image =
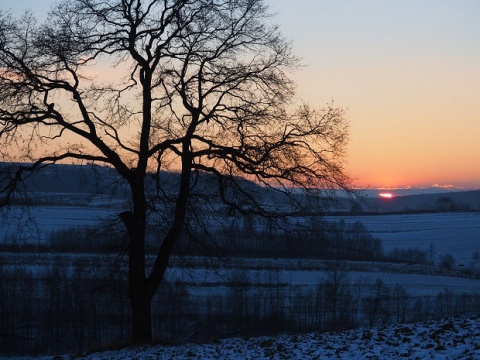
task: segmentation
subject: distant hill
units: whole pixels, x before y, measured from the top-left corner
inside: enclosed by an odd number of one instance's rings
[[[461,191],[424,194],[400,196],[395,196],[392,198],[371,198],[367,199],[361,203],[363,210],[371,212],[389,213],[390,212],[449,212],[472,211],[480,211],[480,190],[471,190],[469,191]]]
[[[480,211],[480,190],[448,192],[437,189],[422,189],[427,193],[421,194],[397,196],[387,199],[376,197],[380,191],[372,189],[364,192],[365,197],[351,201],[340,194],[338,199],[324,198],[321,203],[317,203],[300,193],[296,195],[298,201],[314,212],[322,208],[328,212],[359,213],[365,212],[372,213],[425,212]],[[126,199],[129,190],[127,185],[114,169],[104,166],[88,165],[55,164],[46,167],[25,181],[25,188],[38,199],[42,198],[47,202],[62,202],[58,195],[65,194],[73,195],[79,201],[87,196],[91,197],[100,196],[121,199]],[[271,207],[275,207],[279,211],[283,204],[288,207],[289,200],[278,192],[258,185],[253,182],[238,178],[238,182],[259,200]],[[212,174],[200,173],[195,179],[195,191],[202,194],[219,197],[217,186],[211,186],[218,181]],[[172,172],[161,172],[159,181],[166,193],[172,193],[176,191],[179,179],[178,173]],[[16,164],[6,163],[0,163],[0,169],[4,170],[10,167],[14,168]],[[147,188],[153,189],[156,179],[151,175]],[[414,189],[415,193],[423,190]]]
[[[29,192],[53,193],[90,194],[98,194],[111,193],[118,190],[121,182],[115,170],[108,167],[84,165],[57,164],[50,165],[27,177],[24,182],[25,189]],[[0,166],[1,171],[9,171],[13,173],[18,165],[10,163],[2,163]]]
[[[119,176],[116,170],[106,166],[90,165],[54,164],[46,167],[28,177],[24,182],[24,190],[30,193],[29,197],[37,203],[76,204],[89,204],[91,199],[95,197],[105,197],[124,200],[128,198],[129,188],[124,179]],[[280,193],[261,186],[253,182],[237,177],[235,181],[255,199],[270,207],[276,204],[288,204],[288,199]],[[200,172],[192,176],[193,194],[200,194],[220,201],[220,196],[217,185],[218,181],[215,175]],[[154,193],[157,180],[165,194],[175,194],[180,180],[179,173],[163,171],[157,179],[153,173],[147,176],[146,190]],[[17,165],[10,163],[0,163],[0,171],[7,171],[15,171]],[[235,188],[225,183],[225,196],[235,197]]]

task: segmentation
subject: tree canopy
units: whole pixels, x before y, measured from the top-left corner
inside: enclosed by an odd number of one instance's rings
[[[323,109],[316,109],[296,99],[292,74],[300,65],[288,42],[281,34],[263,0],[65,0],[53,6],[45,23],[39,25],[29,12],[18,20],[4,12],[0,14],[0,136],[3,160],[18,164],[15,168],[3,172],[0,181],[2,202],[7,203],[29,173],[49,164],[61,161],[99,162],[115,168],[130,188],[131,208],[120,214],[129,236],[129,294],[132,304],[134,340],[151,339],[148,305],[164,274],[172,248],[185,226],[195,187],[195,173],[212,173],[218,180],[216,186],[223,202],[238,211],[268,214],[269,210],[252,195],[239,179],[244,177],[287,195],[299,188],[319,190],[348,189],[349,183],[343,167],[349,128],[343,110],[328,103]],[[162,212],[168,230],[158,238],[159,252],[152,270],[146,268],[144,247],[148,218],[150,211]],[[180,174],[177,189],[173,194],[162,187],[161,175],[163,170],[175,170]],[[146,186],[150,173],[156,178],[156,189],[149,192]]]

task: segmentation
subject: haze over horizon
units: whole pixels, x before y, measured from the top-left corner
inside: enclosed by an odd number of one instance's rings
[[[349,148],[346,167],[356,187],[395,189],[414,188],[480,189],[480,146],[478,140],[480,129],[480,109],[477,104],[480,93],[480,1],[468,0],[429,0],[419,1],[342,0],[333,2],[316,0],[266,0],[283,34],[292,41],[295,54],[301,58],[305,67],[292,75],[298,86],[298,95],[314,106],[323,106],[333,99],[335,105],[348,109],[347,114],[351,124]],[[54,0],[2,0],[0,10],[10,10],[18,17],[27,9],[32,9],[41,23]]]

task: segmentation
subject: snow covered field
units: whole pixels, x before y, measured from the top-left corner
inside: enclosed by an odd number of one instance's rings
[[[467,278],[422,274],[369,271],[347,271],[350,284],[374,285],[378,278],[387,286],[403,285],[411,296],[433,296],[447,288],[455,294],[470,293],[480,293],[480,280]],[[172,268],[167,270],[166,277],[172,283],[179,281],[186,282],[189,293],[201,295],[221,295],[225,290],[224,285],[238,274],[238,268],[231,268],[214,271],[210,269],[189,269]],[[249,270],[243,273],[253,287],[275,285],[287,287],[296,287],[313,288],[322,281],[329,277],[329,272],[324,270],[282,270],[282,260],[275,263],[275,269],[269,270]]]
[[[472,262],[472,254],[480,248],[480,213],[437,213],[435,214],[407,214],[360,216],[328,216],[325,220],[334,221],[344,220],[348,222],[360,221],[381,241],[386,252],[396,248],[405,249],[410,247],[429,252],[432,244],[436,259],[445,254],[452,254],[456,260],[456,265],[463,264],[468,267]],[[175,265],[167,271],[167,279],[173,283],[178,280],[198,285],[194,288],[190,288],[190,292],[214,291],[215,283],[221,293],[221,284],[227,282],[242,268],[248,267],[248,281],[257,284],[280,284],[292,286],[313,286],[328,275],[315,260],[290,260],[286,259],[270,260],[254,259],[247,263],[224,267],[213,271],[198,264],[194,264],[191,269],[186,271],[184,264],[176,270]],[[26,214],[17,209],[13,213],[13,220],[4,220],[0,230],[0,239],[8,233],[22,234],[30,236],[37,242],[42,241],[47,233],[53,230],[71,227],[91,226],[100,223],[102,219],[113,216],[121,209],[117,206],[36,206],[29,209]],[[372,284],[379,278],[387,285],[404,284],[411,295],[419,296],[435,294],[447,288],[456,293],[474,293],[480,290],[480,280],[423,274],[403,273],[403,270],[374,269],[370,263],[367,268],[363,267],[348,271],[350,283],[358,283],[359,279],[365,284]],[[29,254],[4,256],[4,265],[23,265],[36,272],[35,268],[48,267],[51,263],[46,256],[30,258]],[[82,257],[87,263],[99,263],[94,259],[87,261],[90,257],[96,258],[94,254],[63,254],[62,257]],[[31,218],[26,227],[19,226],[20,222]],[[66,259],[67,264],[75,259]]]
[[[82,227],[98,225],[101,221],[113,216],[119,211],[119,207],[115,206],[64,206],[47,205],[43,206],[35,206],[24,208],[19,207],[5,210],[4,216],[0,218],[0,239],[13,236],[21,241],[36,244],[41,244],[49,232],[56,230],[61,230],[73,227]]]
[[[185,265],[185,261],[173,256],[170,268],[167,271],[165,277],[168,282],[173,283],[180,282],[184,284],[189,293],[201,296],[225,295],[228,290],[227,285],[240,277],[254,288],[274,286],[311,289],[329,277],[328,261],[287,259],[239,259],[231,262],[212,264],[205,264],[202,260],[186,259],[191,263]],[[420,267],[416,270],[415,266],[387,264],[376,268],[374,264],[366,262],[345,262],[344,265],[350,284],[373,285],[379,278],[387,286],[403,285],[411,296],[433,296],[447,288],[454,294],[467,293],[471,294],[480,293],[480,280],[476,279],[438,274],[426,274],[424,269]],[[37,254],[0,253],[0,261],[5,269],[19,267],[26,269],[37,276],[49,271],[55,262],[65,264],[77,264],[80,259],[84,264],[97,272],[101,271],[106,272],[114,259],[111,255],[81,254],[64,254],[46,253],[41,255]],[[66,265],[65,269],[69,269],[70,274],[76,270]]]
[[[469,266],[472,262],[472,254],[480,248],[480,213],[470,213],[451,213],[405,214],[358,216],[326,216],[326,220],[335,221],[344,220],[349,223],[360,221],[371,231],[373,236],[381,240],[384,250],[388,252],[395,248],[403,249],[416,248],[430,253],[433,245],[434,256],[437,259],[446,254],[453,254],[457,265]],[[100,200],[88,206],[34,206],[23,212],[19,209],[11,210],[8,214],[8,218],[0,218],[0,241],[7,235],[12,234],[23,241],[29,241],[42,242],[48,232],[69,227],[79,227],[96,225],[106,218],[114,216],[121,210],[121,203],[112,203],[107,206],[105,201]]]
[[[471,263],[473,252],[480,249],[480,213],[427,213],[425,214],[405,214],[358,216],[330,216],[325,219],[337,221],[343,219],[347,222],[361,221],[371,232],[373,236],[381,240],[385,251],[389,251],[395,248],[405,249],[410,248],[417,248],[429,252],[432,244],[437,258],[446,254],[452,254],[456,260],[457,265],[463,264],[467,266]]]
[[[401,325],[328,334],[285,335],[276,338],[228,339],[204,345],[187,345],[172,347],[157,346],[88,355],[84,359],[118,359],[147,358],[252,359],[273,358],[282,359],[327,358],[362,359],[407,357],[413,359],[431,358],[472,359],[480,358],[480,319],[464,318],[453,323],[447,321],[439,324]],[[285,291],[286,306],[290,300],[290,294],[306,293],[331,275],[324,262],[314,259],[235,259],[230,267],[222,263],[214,268],[193,262],[190,268],[174,258],[166,276],[170,284],[182,283],[188,294],[201,298],[218,295],[225,296],[231,292],[227,285],[230,280],[246,280],[249,296],[255,297],[257,289],[278,286]],[[472,264],[472,254],[480,248],[480,213],[441,213],[429,214],[327,217],[326,220],[351,222],[360,221],[382,242],[384,250],[415,248],[428,252],[433,248],[435,259],[445,254],[452,254],[456,260],[456,265],[463,264],[467,267]],[[379,279],[387,286],[403,285],[410,297],[435,296],[446,289],[455,294],[480,294],[480,280],[469,278],[451,276],[454,272],[443,274],[431,273],[411,265],[353,262],[348,264],[346,270],[350,284],[366,285],[364,292]],[[0,240],[8,234],[15,234],[26,241],[42,242],[51,230],[95,225],[119,212],[121,208],[120,204],[108,206],[103,203],[92,203],[92,205],[60,206],[49,205],[32,207],[25,213],[18,211],[0,224]],[[27,269],[34,274],[41,274],[50,268],[54,258],[59,264],[78,264],[77,259],[82,259],[82,264],[88,268],[107,266],[111,261],[99,254],[63,254],[0,253],[0,261],[5,269],[19,266]]]
[[[65,355],[61,359],[108,360],[145,359],[290,359],[396,359],[404,358],[413,359],[433,359],[472,360],[480,358],[480,319],[476,317],[462,317],[455,319],[447,319],[437,322],[392,325],[383,327],[365,328],[333,333],[311,333],[300,335],[284,335],[276,337],[265,337],[245,339],[237,338],[225,339],[206,344],[187,344],[179,346],[147,346],[87,354]],[[52,357],[36,358],[46,360]],[[15,358],[25,360],[34,358]]]

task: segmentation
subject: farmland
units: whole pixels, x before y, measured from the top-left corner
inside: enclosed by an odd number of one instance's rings
[[[377,261],[344,260],[339,262],[333,258],[283,256],[203,256],[198,254],[174,255],[159,297],[154,300],[154,332],[173,342],[210,340],[227,334],[251,336],[287,331],[327,330],[410,321],[430,320],[461,313],[474,314],[480,312],[480,281],[478,277],[478,259],[473,256],[478,249],[480,229],[480,214],[476,212],[452,213],[392,214],[293,219],[294,223],[313,224],[322,229],[328,223],[335,224],[335,236],[350,238],[372,236],[380,242],[384,255]],[[2,330],[17,339],[8,350],[14,353],[55,353],[78,349],[83,350],[99,343],[128,337],[129,316],[125,285],[126,260],[120,247],[105,252],[97,247],[75,247],[82,241],[98,243],[97,233],[90,233],[90,229],[105,226],[107,218],[110,225],[125,205],[119,198],[93,197],[67,193],[57,194],[49,193],[30,207],[14,207],[4,212],[0,235],[4,251],[0,253],[2,284]],[[224,242],[264,238],[261,222],[240,222],[220,212],[210,221],[214,236],[225,236]],[[405,250],[414,248],[426,254],[425,262],[416,264],[387,260],[395,249]],[[320,244],[314,235],[301,240],[310,254],[319,254],[313,250]],[[48,319],[53,343],[44,342],[42,319]],[[455,264],[449,268],[439,267],[440,258],[449,254],[455,258]],[[360,221],[370,233],[349,234]],[[222,224],[235,225],[233,232],[218,232]],[[279,234],[267,241],[282,240]],[[299,245],[294,240],[291,247]]]
[[[371,233],[374,237],[380,240],[384,251],[390,251],[396,248],[402,249],[417,248],[427,252],[436,259],[446,254],[451,254],[455,257],[456,265],[470,266],[472,262],[472,256],[480,247],[480,212],[465,212],[463,213],[433,213],[411,214],[394,214],[355,216],[327,216],[323,219],[332,222],[344,221],[348,223],[361,222]],[[88,204],[73,206],[34,206],[27,209],[15,208],[4,215],[0,230],[0,238],[3,242],[38,243],[44,242],[50,232],[62,229],[96,226],[106,219],[115,219],[116,215],[123,208],[121,202],[111,203],[106,204],[107,200],[102,201],[98,199]]]
[[[433,213],[411,214],[395,214],[385,215],[328,217],[332,220],[339,220],[343,219],[347,222],[361,221],[373,235],[381,240],[384,250],[388,251],[396,248],[419,248],[429,252],[432,245],[436,256],[447,254],[452,254],[457,261],[457,265],[463,264],[466,266],[472,262],[472,254],[480,248],[480,212],[465,212],[463,213]]]

